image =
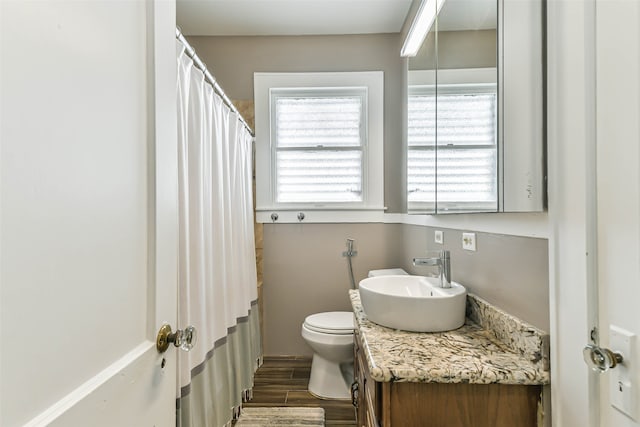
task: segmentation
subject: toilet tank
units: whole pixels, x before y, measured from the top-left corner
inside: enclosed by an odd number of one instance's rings
[[[369,271],[368,276],[368,277],[372,277],[390,275],[408,275],[408,273],[401,268],[393,268],[391,269],[385,269],[373,270]]]

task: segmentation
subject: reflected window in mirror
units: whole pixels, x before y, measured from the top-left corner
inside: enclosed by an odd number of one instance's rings
[[[498,207],[497,93],[496,72],[495,68],[484,69],[440,70],[437,94],[437,125],[436,129],[437,141],[436,173],[437,179],[437,212],[471,212],[496,211]]]
[[[412,74],[408,92],[408,202],[414,211],[430,212],[434,209],[433,203],[436,199],[438,210],[453,212],[484,211],[497,211],[498,195],[497,177],[498,173],[497,125],[497,85],[495,81],[495,69],[442,70],[439,74],[441,80],[452,82],[447,84],[439,84],[437,94],[435,85],[418,84],[418,80],[431,81],[430,72],[418,72]],[[435,120],[437,111],[437,126]]]
[[[436,104],[435,87],[431,85],[410,85],[408,95],[408,146],[407,169],[408,202],[410,210],[427,213],[435,211],[436,184],[435,133],[436,129],[435,118]]]
[[[435,210],[434,199],[438,201],[438,210],[453,212],[496,211],[498,206],[497,84],[491,81],[495,75],[495,69],[476,69],[450,73],[446,81],[460,80],[466,83],[439,84],[437,95],[435,85],[409,84],[408,103],[408,147],[407,170],[408,202],[414,211],[429,212]],[[413,75],[413,80],[419,79],[419,73]],[[438,119],[436,124],[436,97]],[[467,76],[460,79],[462,74]]]

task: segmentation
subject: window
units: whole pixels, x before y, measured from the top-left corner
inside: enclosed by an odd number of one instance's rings
[[[438,86],[437,99],[433,86],[414,86],[409,89],[408,128],[408,199],[410,210],[432,211],[436,203],[439,211],[457,212],[486,210],[493,211],[497,209],[497,93],[495,84],[452,84]],[[436,98],[437,102],[437,119],[436,114]]]
[[[351,73],[256,73],[254,77],[256,122],[256,207],[259,221],[271,221],[270,213],[292,211],[383,210],[383,72],[356,72]]]
[[[363,202],[363,157],[366,144],[366,88],[337,90],[316,88],[303,90],[295,89],[275,89],[271,91],[272,112],[271,117],[271,130],[275,148],[275,186],[277,203],[310,203]]]

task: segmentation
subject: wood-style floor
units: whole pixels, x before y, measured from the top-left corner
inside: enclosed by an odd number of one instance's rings
[[[254,378],[253,399],[243,405],[247,407],[264,407],[283,406],[306,407],[321,407],[325,409],[325,427],[338,426],[342,427],[349,426],[356,426],[355,412],[350,400],[327,400],[316,398],[307,391],[311,365],[311,358],[265,358],[263,365],[257,371]]]

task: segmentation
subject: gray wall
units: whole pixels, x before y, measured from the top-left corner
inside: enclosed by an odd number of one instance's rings
[[[241,37],[188,37],[189,41],[231,99],[253,99],[253,72],[320,72],[343,71],[384,71],[384,133],[385,179],[384,200],[389,212],[403,212],[405,208],[404,181],[404,151],[403,147],[404,117],[402,106],[405,102],[406,70],[405,61],[400,57],[401,39],[399,34],[373,34],[369,35]]]
[[[397,224],[264,224],[264,275],[263,294],[265,335],[263,339],[265,355],[312,355],[311,350],[301,337],[301,327],[305,317],[310,314],[327,311],[352,311],[348,293],[350,286],[346,259],[341,254],[346,248],[346,238],[355,238],[355,249],[359,252],[353,259],[354,274],[356,283],[365,277],[370,269],[397,267],[402,261],[402,226]]]
[[[436,272],[432,269],[412,266],[411,259],[443,248],[451,250],[453,280],[464,284],[469,290],[510,313],[544,330],[549,331],[548,270],[548,253],[547,240],[476,232],[477,252],[470,252],[461,250],[461,231],[444,229],[445,246],[433,244],[434,228],[396,224],[264,224],[264,322],[265,326],[264,347],[265,355],[312,355],[311,350],[300,336],[300,329],[305,316],[318,312],[351,309],[348,297],[349,282],[346,259],[341,256],[347,236],[355,239],[358,255],[352,259],[356,282],[366,277],[368,270],[374,269],[400,267],[413,274],[428,275]]]
[[[438,36],[437,64],[439,69],[483,68],[488,67],[497,67],[497,38],[496,30],[480,30],[472,31],[439,31]],[[409,60],[409,70],[424,70],[435,69],[435,34],[431,31],[417,55]]]
[[[464,285],[468,290],[512,314],[546,331],[550,331],[549,308],[548,239],[542,239],[484,233],[476,233],[477,252],[466,251],[461,248],[462,231],[438,228],[444,232],[444,245],[434,243],[434,228],[409,225],[403,225],[403,254],[401,267],[412,274],[427,275],[438,270],[427,267],[414,267],[411,263],[412,258],[433,255],[435,251],[446,249],[451,251],[452,279]]]

